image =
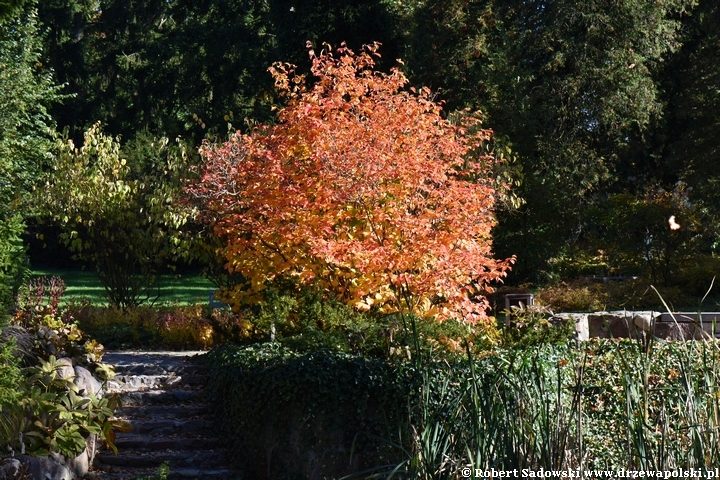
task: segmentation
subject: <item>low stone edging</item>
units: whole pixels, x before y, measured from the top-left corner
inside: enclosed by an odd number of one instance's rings
[[[609,312],[574,313],[562,313],[554,314],[550,321],[575,321],[576,339],[583,341],[593,338],[639,338],[645,335],[650,334],[658,338],[669,340],[690,340],[711,339],[715,338],[712,332],[714,322],[720,324],[720,312],[704,312],[700,314],[687,312],[663,313],[656,311],[611,311]]]

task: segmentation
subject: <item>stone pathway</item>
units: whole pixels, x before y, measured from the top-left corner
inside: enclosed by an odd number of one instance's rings
[[[133,428],[129,433],[118,432],[115,444],[118,449],[118,455],[104,448],[96,454],[94,464],[86,479],[107,480],[133,479],[152,476],[161,464],[167,461],[170,466],[169,480],[185,479],[190,480],[211,479],[222,480],[239,480],[240,476],[227,468],[221,439],[215,438],[212,431],[213,421],[211,408],[203,396],[204,382],[203,368],[192,357],[203,352],[149,352],[124,351],[106,353],[102,361],[115,366],[116,376],[107,386],[107,391],[120,393],[124,405],[116,412],[117,416],[130,422]]]

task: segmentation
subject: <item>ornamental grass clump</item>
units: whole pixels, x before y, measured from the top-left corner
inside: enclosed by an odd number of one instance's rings
[[[377,478],[458,479],[461,466],[484,470],[505,469],[584,471],[586,477],[593,478],[595,470],[633,469],[647,471],[694,469],[698,472],[708,471],[720,462],[720,377],[720,349],[715,338],[709,335],[701,340],[684,342],[664,341],[646,335],[636,339],[597,339],[586,342],[536,343],[531,350],[523,343],[472,358],[469,351],[465,364],[426,366],[419,394],[415,397],[404,433],[394,444],[403,452],[404,458],[400,463],[368,470],[360,475],[371,473]]]

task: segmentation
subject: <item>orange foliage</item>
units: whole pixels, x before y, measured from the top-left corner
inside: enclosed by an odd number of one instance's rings
[[[408,81],[397,68],[387,75],[373,70],[378,44],[356,54],[346,48],[316,56],[311,49],[313,85],[307,88],[305,77],[294,75],[292,65],[276,64],[271,69],[277,88],[287,96],[288,104],[278,112],[278,125],[257,127],[249,134],[238,133],[228,142],[221,145],[205,144],[201,150],[204,160],[200,180],[187,190],[201,206],[202,216],[227,242],[224,253],[229,271],[241,273],[251,281],[244,291],[231,292],[233,296],[258,294],[275,276],[295,276],[302,284],[315,282],[361,310],[375,307],[385,312],[408,311],[441,319],[452,317],[473,321],[484,319],[487,302],[476,293],[504,276],[511,262],[492,259],[490,231],[495,222],[492,210],[496,191],[489,173],[495,159],[478,153],[491,134],[470,114],[457,126],[441,116],[441,106],[432,100],[429,90],[404,89]]]

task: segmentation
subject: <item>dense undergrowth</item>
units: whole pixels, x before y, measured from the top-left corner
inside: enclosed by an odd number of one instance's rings
[[[472,326],[463,323],[357,311],[314,290],[268,289],[263,305],[250,306],[238,312],[195,306],[140,307],[116,309],[72,302],[60,308],[58,280],[30,286],[11,322],[40,334],[34,347],[43,359],[23,373],[9,345],[0,348],[0,402],[5,419],[45,415],[64,403],[76,401],[71,385],[58,381],[53,355],[62,353],[96,365],[102,353],[101,341],[112,348],[215,348],[205,357],[209,368],[209,396],[215,400],[220,435],[228,440],[235,466],[253,478],[371,478],[456,479],[463,466],[485,469],[652,469],[708,468],[720,462],[720,348],[714,341],[673,342],[650,339],[574,341],[572,324],[551,324],[549,308],[512,312],[505,322]],[[37,452],[62,449],[70,454],[81,447],[79,440],[99,428],[113,428],[112,408],[92,401],[72,408],[93,412],[87,421],[72,417],[52,425],[43,440],[31,446]],[[577,283],[538,292],[540,300],[601,298],[594,283]],[[0,421],[0,439],[16,439],[18,427]],[[37,391],[45,397],[25,401],[22,414],[18,397]]]
[[[15,313],[0,330],[0,448],[4,455],[43,455],[58,453],[68,458],[75,458],[96,438],[114,448],[114,430],[128,430],[125,422],[115,418],[113,413],[120,403],[118,397],[112,394],[100,395],[100,384],[114,375],[111,367],[102,363],[104,347],[81,330],[69,311],[60,307],[60,300],[66,287],[59,278],[34,280],[17,296]],[[83,375],[93,377],[92,381]]]
[[[642,277],[619,277],[623,280],[603,280],[603,278],[581,277],[534,287],[527,285],[516,287],[502,287],[489,296],[497,310],[502,309],[504,295],[508,293],[535,293],[535,303],[546,307],[556,312],[580,312],[622,310],[648,310],[665,311],[665,304],[675,311],[682,310],[696,311],[702,305],[703,310],[717,310],[720,300],[714,289],[707,295],[709,286],[714,283],[711,275],[702,289],[694,281],[676,285],[657,285]]]
[[[707,342],[601,341],[576,344],[572,342],[528,348],[497,349],[470,358],[425,363],[420,369],[415,362],[378,360],[329,350],[301,354],[276,344],[222,347],[208,354],[211,396],[216,397],[222,435],[231,442],[236,466],[255,478],[330,478],[353,474],[362,479],[373,473],[378,478],[458,478],[461,466],[486,469],[614,469],[663,470],[683,468],[710,468],[720,460],[718,444],[720,378],[717,369],[720,356],[716,344]]]

